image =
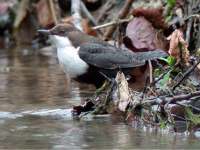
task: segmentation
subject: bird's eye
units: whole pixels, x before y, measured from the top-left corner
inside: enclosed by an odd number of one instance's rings
[[[64,34],[66,32],[63,30],[61,30],[60,33]]]

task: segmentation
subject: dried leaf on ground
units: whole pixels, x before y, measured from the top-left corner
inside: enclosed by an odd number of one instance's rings
[[[186,41],[185,41],[183,37],[183,33],[182,31],[177,29],[178,30],[176,30],[166,39],[170,40],[170,44],[168,52],[169,52],[169,54],[177,59],[177,63],[179,63],[182,59],[183,63],[185,63],[187,66],[189,63],[189,54],[188,45]]]
[[[163,36],[156,31],[158,30],[155,30],[151,23],[144,18],[142,17],[136,17],[138,18],[134,18],[131,22],[130,21],[126,29],[126,36],[124,40],[125,45],[129,48],[134,51],[148,51],[156,49],[165,49],[165,42]]]
[[[117,93],[118,98],[117,103],[119,110],[125,112],[125,111],[127,107],[130,102],[130,98],[131,100],[130,96],[128,84],[124,75],[122,72],[118,72],[118,73],[115,80],[116,80],[118,86]]]

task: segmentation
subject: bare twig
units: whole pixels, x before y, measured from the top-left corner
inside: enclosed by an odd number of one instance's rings
[[[188,107],[192,108],[192,109],[197,111],[200,112],[200,108],[193,106],[190,104],[186,104],[178,102],[176,102],[176,104],[181,106]]]
[[[147,90],[147,86],[149,78],[150,77],[146,77],[145,84],[142,92],[142,96],[141,96],[143,100],[145,94]]]
[[[179,101],[186,100],[188,101],[192,98],[198,96],[200,96],[200,91],[195,91],[197,92],[193,92],[188,94],[179,95],[171,97],[163,97],[165,96],[159,97],[154,97],[156,98],[146,100],[142,102],[142,105],[146,104],[151,105],[161,105],[159,104],[165,105],[163,104],[177,103]]]
[[[109,10],[116,4],[116,0],[110,0],[108,1],[107,1],[101,10],[100,14],[97,18],[97,22],[99,23],[106,15]]]
[[[74,19],[73,20],[74,25],[79,29],[82,31],[83,29],[82,30],[81,17],[81,13],[80,12],[81,8],[80,10],[81,4],[81,0],[74,0],[72,1],[71,2],[71,13]]]
[[[93,25],[97,26],[97,22],[88,10],[83,2],[81,0],[81,5],[80,3],[81,7],[80,5],[82,12],[86,15],[84,16],[88,16],[87,17],[91,22]]]
[[[170,68],[169,70],[168,70],[162,74],[155,80],[149,85],[152,86],[154,85],[159,81],[164,78],[165,75],[172,71]]]
[[[114,25],[119,24],[126,22],[128,22],[133,18],[129,18],[127,19],[121,19],[112,21],[108,23],[102,24],[104,25],[99,25],[92,28],[92,29],[96,30],[102,28],[103,28]]]
[[[200,15],[198,14],[193,14],[191,15],[190,15],[184,18],[184,21],[186,21],[191,18],[200,18]]]
[[[191,74],[200,62],[200,59],[198,59],[197,63],[196,63],[184,73],[182,78],[177,82],[178,83],[174,85],[172,89],[173,91],[186,79],[190,74],[190,72]]]
[[[151,61],[152,60],[148,60],[149,70],[149,77],[150,85],[153,81],[153,69]]]
[[[131,7],[131,5],[134,0],[126,0],[125,4],[124,5],[120,11],[118,15],[117,19],[122,19],[126,17],[129,12],[129,11]],[[109,28],[108,29],[104,35],[104,39],[109,39],[112,35],[116,28],[116,25],[112,26]]]
[[[55,24],[58,24],[58,21],[55,10],[55,6],[53,0],[49,0],[49,4],[51,13]]]
[[[190,94],[180,95],[174,96],[170,98],[166,98],[164,101],[165,104],[166,102],[169,103],[176,103],[177,101],[188,100],[193,97],[198,96],[200,96],[200,91],[195,91],[197,92],[188,93]]]

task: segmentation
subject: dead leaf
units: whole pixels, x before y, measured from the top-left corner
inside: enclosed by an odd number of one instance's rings
[[[116,77],[115,79],[117,83],[118,87],[117,92],[118,99],[117,101],[117,105],[119,110],[125,112],[125,111],[127,107],[130,102],[130,95],[129,90],[128,83],[126,79],[124,74],[122,72],[118,72]]]
[[[83,31],[88,34],[93,36],[97,36],[97,34],[95,30],[93,30],[89,24],[89,21],[86,19],[82,19],[82,23]]]
[[[126,29],[126,36],[124,40],[125,45],[130,49],[134,51],[148,51],[156,49],[165,49],[165,41],[164,41],[162,36],[160,36],[159,32],[156,31],[153,27],[151,23],[144,18],[142,17],[136,17],[138,18],[134,18],[131,22],[130,21]]]
[[[189,65],[189,54],[188,45],[186,41],[184,40],[182,31],[177,29],[166,39],[170,40],[170,44],[168,52],[170,55],[176,58],[178,64],[182,59],[183,64]]]
[[[163,9],[162,7],[154,8],[145,8],[141,7],[139,8],[133,9],[132,14],[133,15],[136,17],[143,17],[152,23],[153,26],[158,29],[166,29],[167,25],[166,26],[165,20],[163,16]]]
[[[54,23],[53,17],[52,17],[50,8],[47,0],[40,0],[36,5],[37,12],[37,16],[39,23],[42,27],[46,27],[49,26]]]

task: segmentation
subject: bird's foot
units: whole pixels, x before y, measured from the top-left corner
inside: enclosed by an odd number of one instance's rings
[[[95,95],[98,96],[101,92],[105,90],[109,84],[109,83],[106,79],[102,86],[95,91]]]

